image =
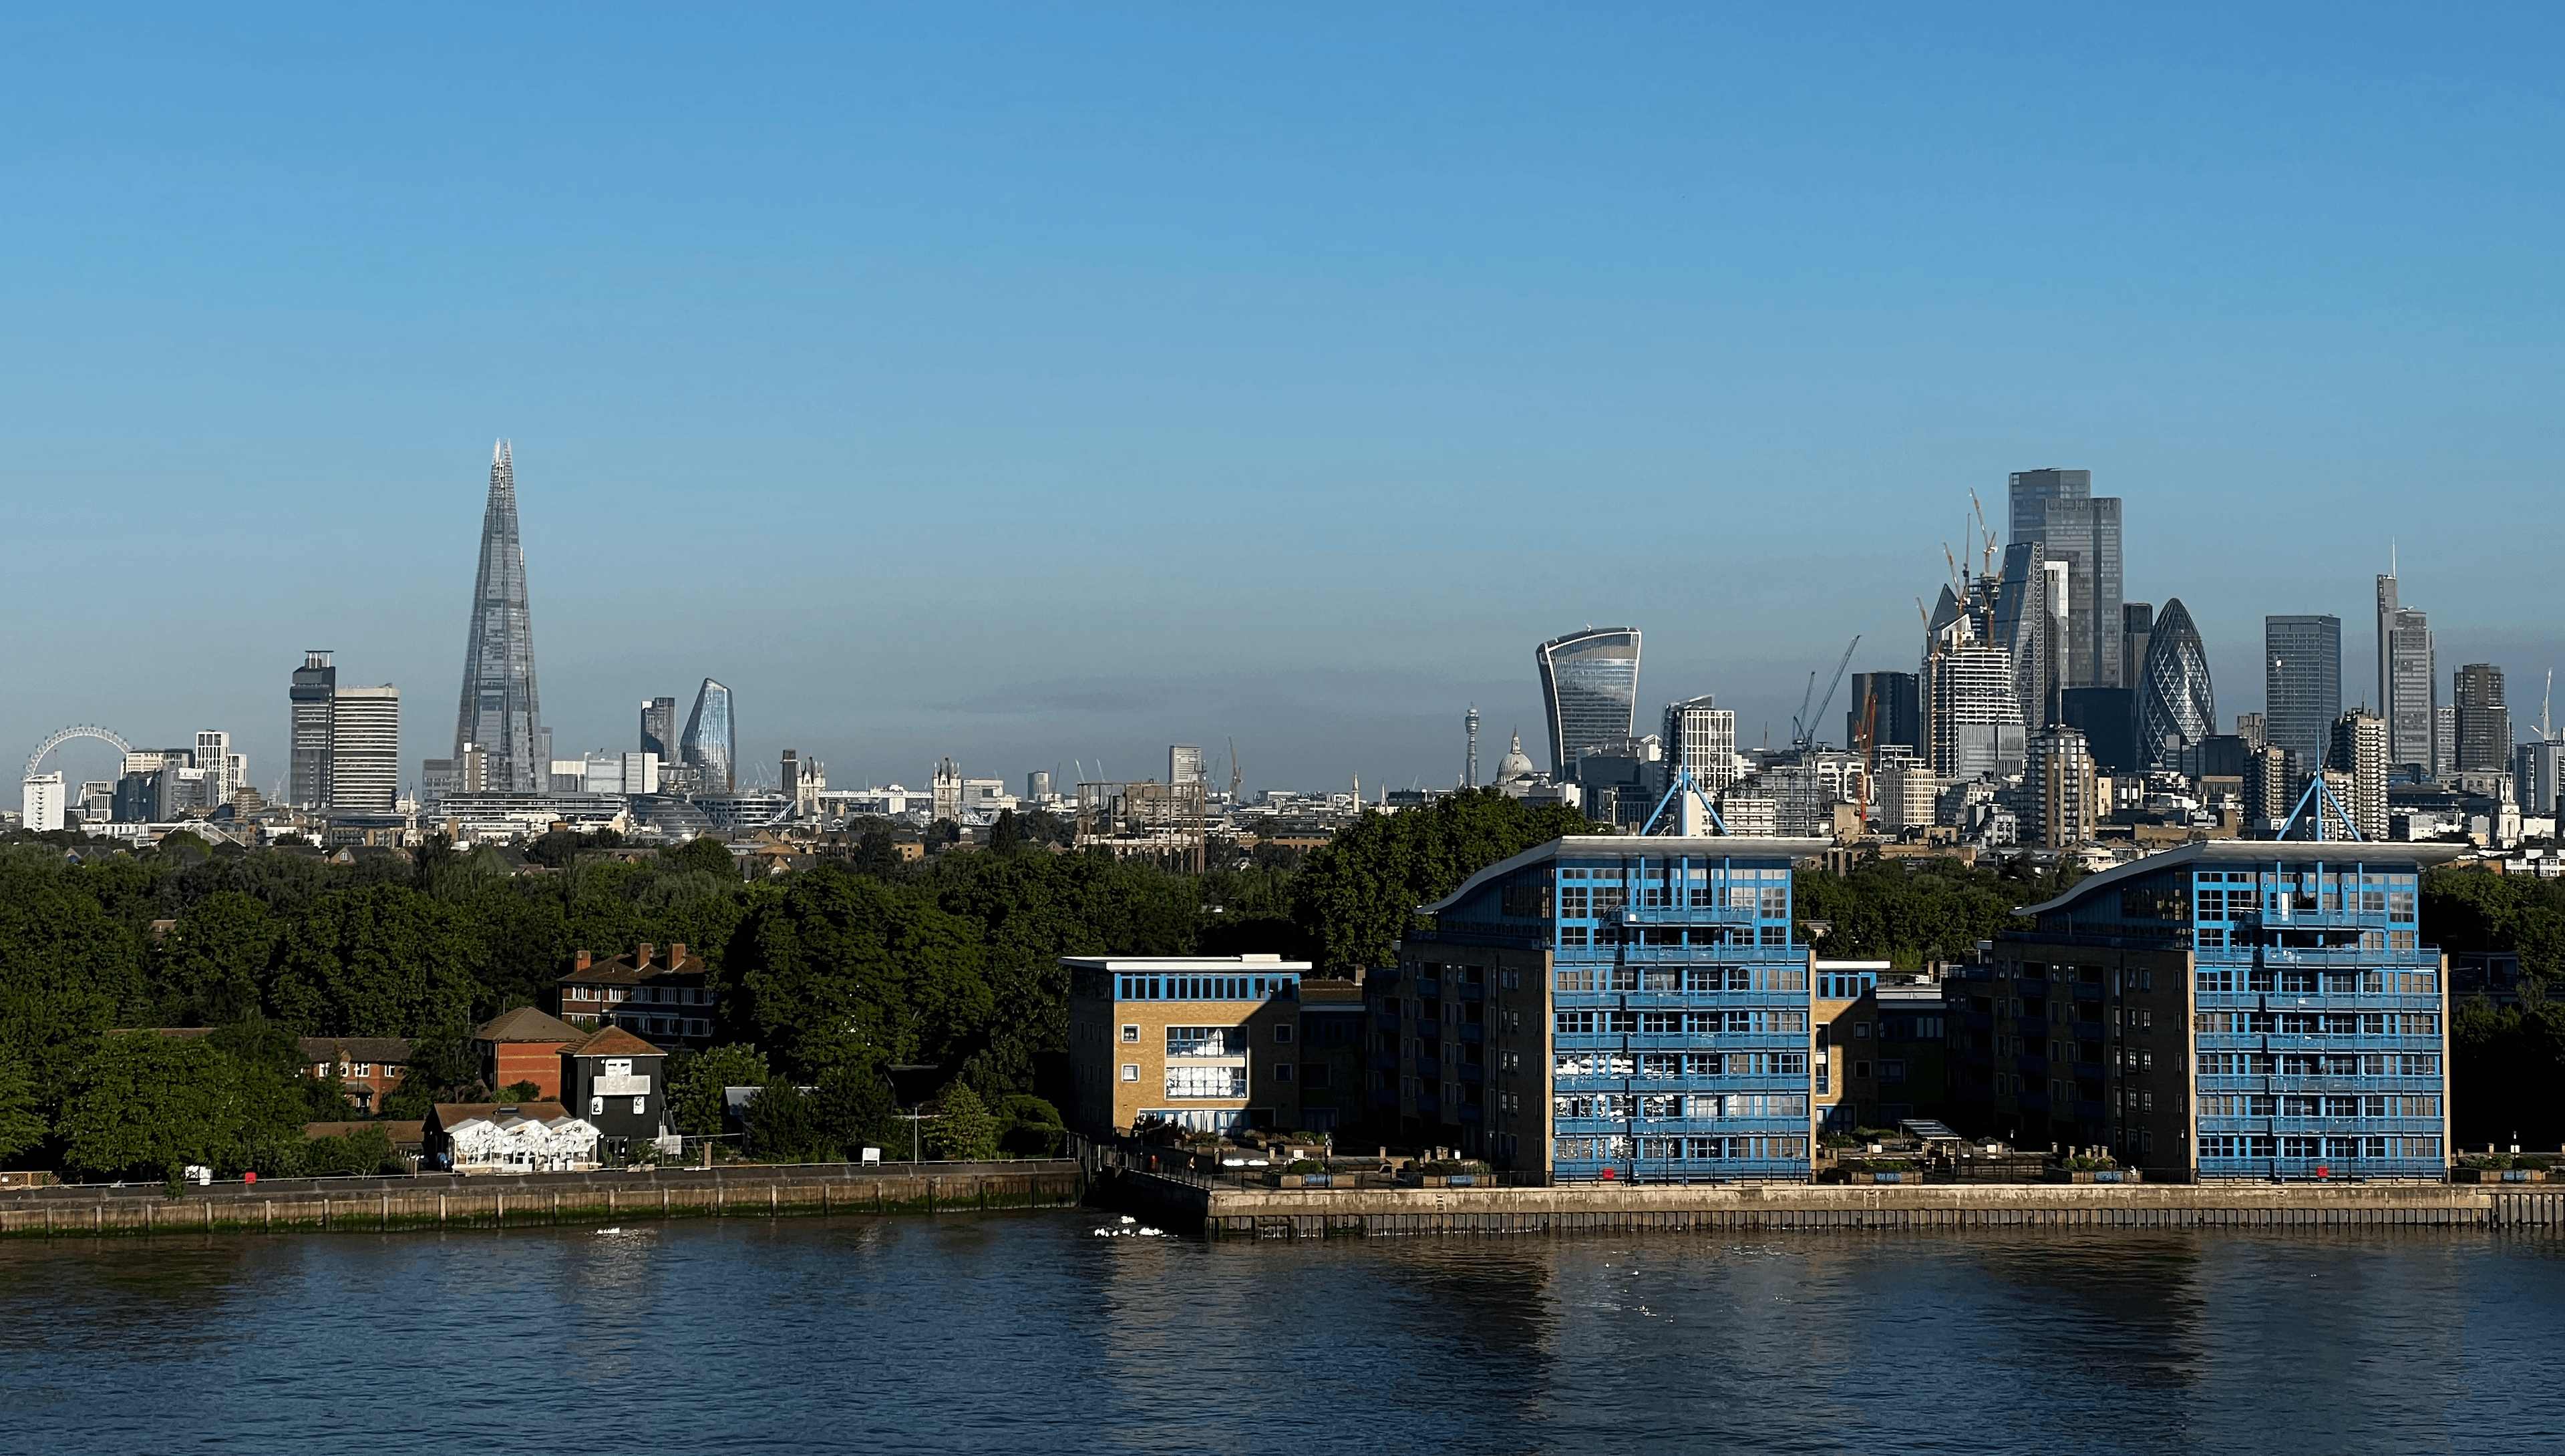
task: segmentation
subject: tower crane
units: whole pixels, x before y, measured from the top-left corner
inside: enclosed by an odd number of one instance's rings
[[[1852,654],[1857,647],[1860,637],[1857,633],[1848,645],[1838,663],[1823,699],[1819,700],[1814,717],[1808,713],[1808,699],[1814,695],[1816,673],[1812,670],[1799,715],[1793,719],[1792,748],[1802,756],[1813,750],[1817,726],[1839,686]]]

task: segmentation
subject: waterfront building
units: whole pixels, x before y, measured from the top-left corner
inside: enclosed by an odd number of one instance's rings
[[[565,1105],[578,1110],[597,1131],[610,1150],[620,1150],[637,1141],[657,1142],[669,1133],[664,1071],[667,1053],[661,1048],[618,1025],[603,1027],[562,1048],[560,1076]]]
[[[2461,852],[2458,846],[2294,840],[2200,842],[2083,878],[2064,894],[2026,910],[2036,928],[1999,935],[1984,962],[1961,968],[1952,986],[1954,1114],[1965,1126],[2029,1144],[2100,1145],[2156,1180],[2445,1177],[2448,1151],[2445,958],[2419,941],[2419,872]]]
[[[2216,716],[2212,679],[2203,642],[2183,602],[2172,598],[2154,620],[2137,701],[2138,725],[2137,756],[2142,767],[2152,772],[2180,772],[2183,753],[2215,734]]]
[[[1814,960],[1811,965],[1811,1096],[1816,1126],[1821,1132],[1847,1133],[1858,1127],[1872,1126],[1871,1114],[1877,1105],[1876,1062],[1872,1036],[1877,1009],[1876,990],[1879,977],[1891,968],[1889,960]]]
[[[2511,766],[2511,727],[2505,699],[2503,670],[2486,662],[2461,665],[2453,674],[2453,701],[2455,726],[2454,769],[2460,773],[2487,771],[2508,772]]]
[[[1069,976],[1070,1126],[1093,1137],[1151,1125],[1174,1125],[1200,1131],[1227,1132],[1249,1127],[1299,1128],[1300,986],[1311,965],[1270,954],[1223,957],[1061,957]]]
[[[399,739],[399,691],[394,685],[335,687],[331,705],[327,808],[361,813],[391,813],[400,798]]]
[[[539,1098],[556,1099],[561,1095],[562,1049],[583,1039],[587,1033],[534,1007],[524,1006],[504,1013],[474,1030],[471,1047],[480,1064],[483,1084],[500,1091],[526,1082],[535,1085]]]
[[[526,568],[520,535],[510,443],[503,440],[494,447],[452,753],[458,759],[466,743],[480,744],[488,758],[487,783],[493,792],[542,793],[548,790],[552,748],[549,731],[542,726],[533,647]]]
[[[2325,766],[2348,776],[2341,804],[2363,840],[2380,842],[2388,838],[2387,781],[2389,770],[2389,731],[2385,719],[2359,711],[2344,714],[2333,724]]]
[[[1793,935],[1791,865],[1826,850],[1828,841],[1733,838],[1566,837],[1487,867],[1423,911],[1434,923],[1402,940],[1395,964],[1365,978],[1376,1046],[1368,1101],[1373,1117],[1398,1124],[1412,1142],[1443,1142],[1512,1171],[1559,1180],[1694,1181],[1806,1178],[1811,1124],[1809,949]]]
[[[2037,566],[2063,565],[2063,598],[2042,603],[2043,629],[2057,631],[2062,638],[2048,655],[2050,687],[2122,687],[2122,500],[2092,495],[2090,470],[2041,469],[2011,473],[2008,478],[2008,544],[2031,547]],[[2054,588],[2043,595],[2056,599]],[[2034,715],[2034,726],[2046,720]]]
[[[1592,748],[1621,753],[1634,732],[1642,633],[1633,627],[1589,628],[1541,642],[1535,649],[1550,734],[1552,780],[1567,782],[1579,757]]]
[[[1297,1043],[1298,1127],[1314,1133],[1329,1133],[1361,1117],[1364,1107],[1369,1041],[1361,977],[1350,980],[1303,979],[1299,985]]]
[[[2264,742],[2288,749],[2301,765],[2314,766],[2324,762],[2332,723],[2341,715],[2341,619],[2330,614],[2266,615],[2264,660],[2266,675]]]
[[[2412,778],[2437,776],[2440,757],[2435,748],[2439,702],[2435,641],[2425,612],[2400,606],[2398,579],[2392,573],[2377,578],[2380,712],[2389,725],[2389,762]]]
[[[289,802],[298,808],[317,809],[330,803],[331,710],[336,690],[336,672],[330,649],[308,649],[304,665],[293,672],[290,685]]]
[[[737,761],[736,730],[731,689],[709,677],[703,680],[680,741],[679,750],[683,764],[695,772],[694,789],[705,794],[726,795],[737,793],[736,769]]]
[[[367,1037],[304,1037],[299,1039],[301,1065],[312,1079],[323,1082],[335,1077],[342,1083],[342,1092],[361,1113],[368,1115],[403,1083],[413,1046],[409,1039]]]

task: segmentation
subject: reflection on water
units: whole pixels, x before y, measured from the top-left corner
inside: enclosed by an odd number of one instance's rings
[[[536,1449],[1325,1451],[1330,1450],[2191,1451],[2528,1449],[2565,1445],[2542,1392],[2565,1306],[2565,1241],[2430,1231],[2288,1237],[2243,1233],[1756,1236],[1232,1243],[1089,1238],[1090,1215],[645,1225],[571,1231],[0,1244],[0,1448],[137,1450],[203,1442],[262,1448],[358,1438],[370,1450]]]

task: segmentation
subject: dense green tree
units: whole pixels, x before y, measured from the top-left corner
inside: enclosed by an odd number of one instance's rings
[[[303,1150],[301,1172],[307,1176],[365,1176],[409,1173],[409,1162],[396,1153],[386,1132],[378,1126],[365,1126],[344,1134],[310,1139]]]
[[[1480,869],[1563,835],[1591,834],[1595,826],[1566,806],[1531,807],[1489,789],[1447,797],[1424,809],[1385,815],[1368,813],[1308,856],[1293,883],[1292,915],[1315,950],[1320,973],[1339,976],[1390,963],[1393,943],[1421,923],[1415,908],[1450,892]]]
[[[2446,867],[2427,873],[2422,882],[2421,925],[2424,941],[2449,952],[2517,952],[2523,972],[2553,981],[2565,975],[2565,880],[2547,880],[2531,876],[2487,873],[2473,868]]]
[[[410,1061],[400,1086],[384,1098],[378,1110],[382,1117],[409,1120],[422,1120],[436,1101],[487,1101],[490,1091],[482,1084],[480,1062],[470,1046],[468,1029],[458,1023],[432,1029],[413,1040]]]
[[[1000,1151],[1000,1121],[967,1083],[956,1083],[945,1092],[935,1116],[927,1125],[926,1142],[937,1157],[949,1160],[984,1161],[996,1158]]]
[[[878,1069],[852,1062],[841,1062],[822,1071],[813,1094],[813,1114],[822,1137],[850,1160],[862,1146],[891,1147],[899,1140],[902,1130],[890,1086]]]
[[[26,1065],[41,1096],[55,1096],[100,1032],[143,1018],[150,1001],[137,928],[116,922],[56,855],[39,848],[0,848],[0,1053],[13,1054]]]
[[[922,895],[822,865],[798,877],[744,926],[725,976],[733,992],[723,1010],[732,1024],[796,1075],[809,1076],[844,1060],[874,1066],[925,1061],[943,1064],[982,1029],[996,1006],[983,973],[983,950],[977,925],[944,911]]]
[[[709,837],[700,837],[672,849],[663,850],[660,857],[665,864],[674,869],[693,869],[735,881],[741,877],[737,861],[723,843]]]
[[[1046,1099],[1031,1093],[1010,1093],[998,1103],[999,1144],[1008,1153],[1019,1156],[1049,1157],[1058,1155],[1064,1131],[1064,1122],[1057,1108]]]
[[[231,1172],[251,1167],[268,1174],[298,1167],[308,1104],[299,1085],[271,1068],[234,1057],[207,1039],[176,1039],[145,1032],[103,1038],[80,1066],[58,1123],[67,1168],[92,1175],[154,1176],[192,1162]]]
[[[671,1058],[667,1073],[668,1097],[680,1131],[691,1136],[713,1136],[726,1132],[725,1089],[732,1087],[764,1087],[773,1080],[767,1060],[756,1048],[741,1044],[725,1044],[700,1053],[681,1053]]]
[[[475,1008],[479,946],[456,908],[404,886],[384,884],[319,896],[295,921],[284,942],[270,1000],[275,1017],[302,1035],[407,1036],[469,1020]]]
[[[32,1078],[24,1061],[0,1049],[0,1165],[41,1144],[49,1130]]]
[[[149,963],[155,994],[155,1021],[168,1026],[218,1025],[247,1017],[262,1006],[276,948],[286,927],[260,898],[238,890],[220,889],[196,899],[154,950]]]
[[[2047,896],[2041,887],[1948,859],[1873,859],[1860,862],[1848,876],[1807,870],[1793,875],[1793,905],[1800,921],[1826,921],[1832,928],[1816,942],[1823,955],[1851,959],[1888,959],[1901,968],[1918,968],[1929,961],[1966,959],[1978,941],[2029,925],[2012,910]]]
[[[750,1157],[759,1162],[799,1162],[838,1160],[838,1150],[828,1142],[816,1116],[813,1097],[788,1079],[778,1079],[766,1085],[750,1098],[745,1113],[748,1125],[747,1150]]]

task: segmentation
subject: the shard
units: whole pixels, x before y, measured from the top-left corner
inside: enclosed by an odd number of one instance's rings
[[[541,793],[549,788],[551,749],[549,733],[541,725],[524,556],[521,543],[510,444],[503,439],[494,449],[454,742],[454,760],[461,762],[466,745],[478,746],[485,755],[484,787],[487,792]]]

